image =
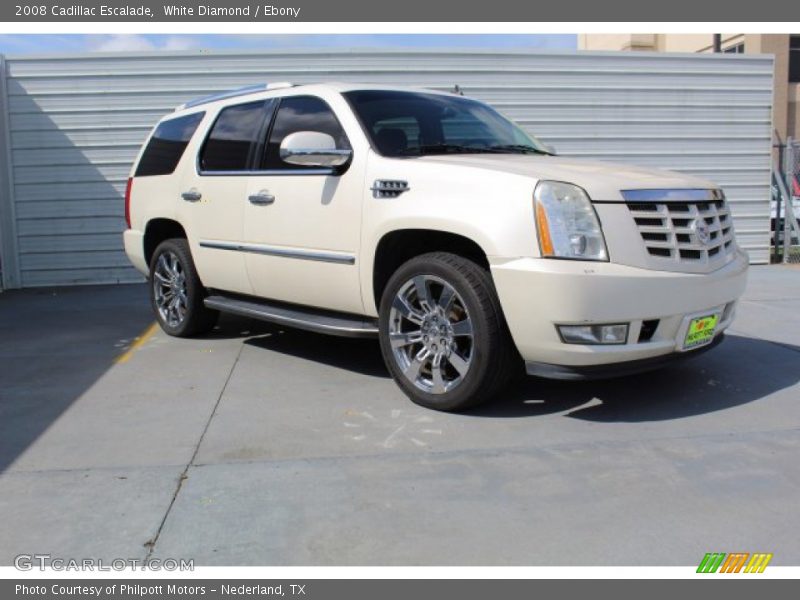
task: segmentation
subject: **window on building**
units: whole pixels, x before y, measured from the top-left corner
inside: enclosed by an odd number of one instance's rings
[[[164,121],[157,127],[150,139],[135,172],[135,177],[171,174],[177,166],[188,144],[205,113],[196,113]]]
[[[789,65],[789,82],[800,82],[800,35],[792,35],[790,38]]]
[[[222,110],[213,126],[201,152],[200,164],[203,171],[240,171],[248,169],[252,162],[258,137],[265,121],[267,106],[272,101],[260,101],[231,106]]]
[[[744,54],[745,46],[744,42],[742,42],[729,47],[728,47],[723,50],[724,53],[737,54]]]
[[[280,103],[272,128],[263,163],[265,169],[303,169],[308,167],[290,164],[280,159],[280,145],[284,138],[293,133],[301,131],[309,131],[325,133],[333,137],[337,149],[351,149],[350,144],[344,131],[332,110],[325,101],[320,98],[311,96],[296,96],[283,98]]]

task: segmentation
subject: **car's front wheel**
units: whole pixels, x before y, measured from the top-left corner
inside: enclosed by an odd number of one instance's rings
[[[482,267],[463,257],[448,253],[436,252],[415,257],[401,266],[389,280],[382,296],[379,323],[380,342],[383,356],[391,375],[413,402],[429,408],[448,411],[462,410],[491,398],[504,388],[518,363],[489,273]]]
[[[158,245],[150,261],[150,293],[152,306],[157,319],[163,330],[170,335],[180,337],[187,337],[209,331],[215,326],[219,312],[208,309],[203,303],[206,293],[194,265],[187,240],[181,238],[167,239]]]

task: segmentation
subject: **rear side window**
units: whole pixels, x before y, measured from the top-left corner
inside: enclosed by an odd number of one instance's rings
[[[345,133],[332,110],[325,101],[320,98],[311,96],[292,96],[281,100],[271,131],[262,166],[267,169],[279,169],[284,170],[307,169],[307,167],[288,164],[280,158],[280,144],[286,136],[299,131],[309,131],[325,133],[333,137],[337,149],[350,149],[350,145]]]
[[[200,166],[202,171],[240,171],[248,169],[254,156],[256,144],[265,121],[267,105],[271,105],[272,101],[260,101],[227,107],[221,111],[201,151]]]
[[[146,147],[135,173],[135,177],[161,175],[165,175],[173,173],[179,162],[188,143],[191,139],[205,113],[200,112],[164,121],[157,126]]]

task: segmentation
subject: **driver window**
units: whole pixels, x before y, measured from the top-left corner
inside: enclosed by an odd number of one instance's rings
[[[408,148],[416,148],[420,146],[420,125],[416,118],[412,116],[381,119],[372,125],[373,138],[380,152],[385,155],[392,155],[405,154]]]
[[[311,131],[325,133],[333,137],[336,143],[336,149],[351,149],[349,142],[344,131],[332,110],[325,101],[317,97],[307,96],[291,96],[282,99],[272,127],[262,164],[262,169],[301,170],[308,168],[298,165],[292,165],[281,160],[279,153],[280,145],[283,139],[290,134],[301,131]]]

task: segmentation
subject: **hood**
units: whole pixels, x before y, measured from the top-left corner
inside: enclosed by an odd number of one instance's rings
[[[635,189],[710,189],[720,187],[710,181],[681,173],[614,163],[544,155],[476,154],[474,155],[447,155],[427,156],[416,159],[428,163],[438,163],[484,169],[531,177],[537,180],[553,180],[575,184],[586,190],[592,200],[605,201],[622,201],[620,190]]]

